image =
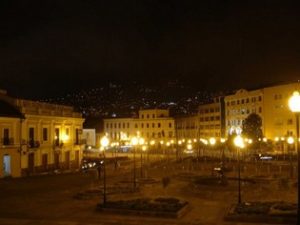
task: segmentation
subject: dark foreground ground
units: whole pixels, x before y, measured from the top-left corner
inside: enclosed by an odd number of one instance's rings
[[[78,172],[73,173],[37,176],[17,179],[6,179],[0,180],[0,224],[11,225],[18,224],[22,225],[55,224],[61,225],[102,224],[171,224],[196,224],[210,225],[219,224],[230,225],[247,223],[234,223],[222,221],[224,216],[231,204],[237,202],[237,182],[230,179],[227,186],[217,185],[194,185],[188,177],[196,175],[211,175],[215,162],[192,163],[187,161],[182,163],[166,162],[159,163],[148,170],[147,176],[153,178],[155,182],[139,185],[140,189],[139,193],[115,194],[108,195],[108,200],[117,200],[130,198],[168,196],[180,198],[189,201],[192,209],[184,216],[178,219],[172,219],[117,215],[96,211],[96,205],[102,201],[102,196],[95,196],[87,200],[79,200],[73,197],[80,192],[101,187],[102,181],[98,180],[97,175],[94,170],[87,173]],[[282,174],[283,178],[266,168],[256,177],[263,177],[262,181],[254,183],[248,182],[242,182],[242,201],[283,201],[296,202],[296,190],[293,179],[285,179],[286,174]],[[128,163],[115,170],[112,164],[107,170],[107,180],[108,190],[112,186],[132,187],[132,164]],[[162,177],[170,177],[170,183],[164,188],[162,184]],[[242,176],[248,177],[255,172],[242,171]],[[228,177],[236,177],[236,171],[228,172]],[[141,171],[137,168],[137,178]]]

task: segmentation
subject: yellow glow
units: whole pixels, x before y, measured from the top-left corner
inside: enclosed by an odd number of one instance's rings
[[[138,138],[136,137],[132,137],[131,142],[132,145],[135,146],[138,144]]]
[[[62,137],[62,141],[68,141],[69,139],[69,135],[65,134],[63,134]]]
[[[292,137],[288,137],[287,141],[289,145],[290,144],[293,144],[294,142],[294,138]]]
[[[143,145],[145,142],[144,138],[139,138],[138,142],[140,144],[138,145]]]
[[[170,143],[168,142],[167,141],[166,146],[170,146]]]
[[[188,144],[187,147],[188,150],[192,150],[192,144]]]
[[[252,139],[248,139],[248,144],[252,144],[253,143]]]
[[[109,139],[105,136],[103,136],[100,141],[101,146],[104,148],[108,146],[109,144]]]
[[[267,142],[267,138],[264,137],[263,140],[263,142]]]
[[[211,145],[215,145],[216,143],[216,139],[212,137],[212,138],[209,139],[210,146]]]
[[[188,140],[188,143],[192,143],[192,141],[190,140]]]
[[[244,142],[243,138],[239,135],[234,138],[234,142],[235,146],[239,147],[240,148],[244,148]]]
[[[182,141],[179,140],[178,143],[180,146],[182,143]]]
[[[163,145],[164,143],[164,141],[160,141],[160,144]]]
[[[284,141],[286,139],[283,137],[281,137],[281,141]]]
[[[275,139],[275,142],[277,142],[279,141],[279,137],[275,137],[274,141]]]
[[[294,91],[292,96],[290,98],[288,103],[289,107],[292,112],[299,113],[300,111],[300,95],[298,91]]]
[[[154,145],[155,143],[154,139],[153,141],[152,139],[150,142],[150,145]]]
[[[142,150],[145,151],[147,150],[147,146],[143,145],[145,146],[142,146]]]
[[[170,143],[173,144],[174,144],[174,140],[171,140]]]
[[[225,138],[221,138],[220,141],[221,143],[225,143],[226,141],[226,139]]]
[[[197,141],[197,139],[192,140],[196,143]]]

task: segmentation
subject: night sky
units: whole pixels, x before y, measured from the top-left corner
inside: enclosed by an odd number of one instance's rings
[[[22,0],[16,1],[2,0],[0,4],[0,87],[8,90],[11,94],[28,98],[52,96],[84,88],[99,86],[111,81],[121,83],[137,81],[149,85],[153,85],[175,79],[203,90],[223,90],[244,87],[252,87],[279,82],[291,82],[300,78],[300,7],[294,1],[282,0],[257,1],[201,0],[194,1],[158,0],[118,0],[95,1],[89,0]]]

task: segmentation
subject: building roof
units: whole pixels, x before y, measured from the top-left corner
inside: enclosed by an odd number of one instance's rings
[[[0,117],[7,117],[20,118],[24,118],[24,115],[16,108],[12,105],[5,101],[1,100],[0,101]]]

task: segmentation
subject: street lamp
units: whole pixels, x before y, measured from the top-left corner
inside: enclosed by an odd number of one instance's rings
[[[100,143],[103,150],[104,163],[103,170],[103,180],[104,178],[103,183],[103,205],[105,208],[106,202],[106,166],[105,153],[105,149],[109,144],[109,139],[105,136],[101,138]]]
[[[298,163],[298,198],[297,217],[298,223],[296,224],[299,224],[300,208],[300,159],[299,140],[299,123],[300,105],[300,95],[298,91],[295,91],[291,97],[290,98],[288,103],[289,105],[290,110],[295,114],[296,118],[296,140],[295,145],[298,156],[297,155]]]
[[[141,179],[143,176],[143,151],[144,153],[147,149],[147,146],[145,145],[143,145],[141,151]]]
[[[238,152],[238,203],[241,204],[241,186],[240,169],[240,158],[239,153],[241,148],[244,148],[244,143],[243,138],[239,135],[234,138],[234,143],[237,148]]]
[[[135,157],[136,145],[138,145],[138,139],[137,137],[133,137],[131,140],[131,143],[133,147],[133,168],[134,166],[133,171],[133,178],[134,190],[136,187],[136,164]]]

